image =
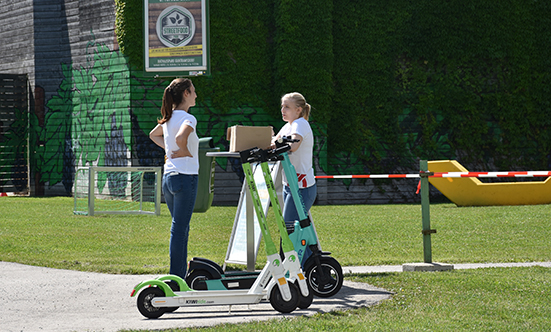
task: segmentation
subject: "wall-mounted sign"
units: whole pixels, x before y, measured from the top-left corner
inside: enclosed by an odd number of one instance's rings
[[[145,72],[151,74],[161,76],[192,76],[209,74],[209,35],[208,12],[208,0],[144,0],[144,18]]]

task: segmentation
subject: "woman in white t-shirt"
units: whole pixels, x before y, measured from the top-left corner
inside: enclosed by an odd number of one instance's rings
[[[158,124],[150,133],[150,137],[153,142],[164,149],[166,154],[166,160],[162,182],[163,194],[172,217],[170,244],[170,274],[176,275],[185,278],[187,270],[187,252],[190,223],[196,199],[198,184],[198,172],[199,168],[198,151],[199,140],[196,131],[197,119],[189,113],[190,107],[195,106],[196,95],[195,88],[190,79],[179,78],[172,81],[170,85],[165,89],[162,102],[161,111],[162,118],[158,120]]]
[[[300,141],[291,144],[291,149],[289,153],[289,158],[297,173],[299,188],[299,192],[302,197],[306,209],[308,212],[316,199],[317,189],[312,163],[313,156],[314,137],[308,119],[311,111],[311,107],[300,93],[295,92],[284,95],[281,99],[281,111],[283,119],[286,123],[274,138],[274,140],[284,136],[289,136]],[[284,189],[283,194],[284,201],[283,212],[283,216],[288,230],[299,217],[285,175],[283,174]],[[303,258],[303,263],[308,257],[310,252],[308,248]]]

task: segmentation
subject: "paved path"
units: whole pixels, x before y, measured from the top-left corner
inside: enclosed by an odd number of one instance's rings
[[[0,330],[4,332],[19,331],[78,331],[118,331],[122,329],[163,329],[208,326],[224,323],[240,323],[255,320],[265,320],[281,317],[292,317],[372,305],[392,296],[390,292],[366,284],[345,281],[342,290],[335,296],[327,299],[315,298],[313,304],[307,310],[297,310],[286,316],[275,311],[268,302],[247,306],[233,306],[230,314],[227,306],[182,308],[173,313],[163,315],[160,319],[152,320],[144,318],[138,311],[135,303],[137,298],[130,298],[132,287],[138,283],[153,276],[135,275],[114,275],[63,270],[29,266],[14,263],[0,262],[0,299],[2,306],[0,313]],[[344,273],[358,273],[397,272],[402,271],[402,266],[371,266],[369,267],[343,267]],[[490,267],[531,266],[538,265],[551,267],[551,262],[541,263],[469,264],[455,264],[454,269]]]
[[[0,299],[2,306],[0,313],[0,331],[53,331],[57,332],[70,331],[118,331],[122,329],[162,329],[207,326],[224,323],[239,323],[255,320],[265,320],[281,317],[292,317],[372,305],[391,296],[389,292],[366,284],[345,281],[342,290],[335,296],[327,299],[315,298],[313,304],[306,310],[297,310],[285,316],[274,310],[268,302],[247,306],[233,306],[230,314],[227,306],[184,308],[155,320],[147,319],[138,312],[135,298],[130,297],[132,289],[137,283],[152,277],[141,275],[113,275],[44,268],[4,262],[0,262]]]

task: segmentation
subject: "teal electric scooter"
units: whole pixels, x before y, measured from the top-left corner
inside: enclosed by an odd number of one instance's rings
[[[295,221],[294,228],[289,230],[289,236],[297,252],[309,285],[316,296],[323,297],[330,297],[334,295],[341,289],[343,282],[343,276],[342,267],[335,258],[328,256],[332,253],[321,251],[314,225],[310,219],[299,191],[298,180],[295,169],[290,161],[287,150],[280,153],[283,167],[287,180],[300,220]],[[298,142],[298,140],[293,140],[289,137],[282,137],[276,143],[276,150],[293,142]],[[307,247],[313,253],[308,257],[304,257]]]

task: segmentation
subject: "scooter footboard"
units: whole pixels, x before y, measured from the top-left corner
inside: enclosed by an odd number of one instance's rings
[[[179,293],[172,297],[156,297],[151,300],[151,304],[156,307],[170,307],[193,306],[203,306],[207,305],[211,306],[222,305],[257,304],[263,299],[264,295],[263,293],[254,293],[243,290],[227,291],[195,291]]]

